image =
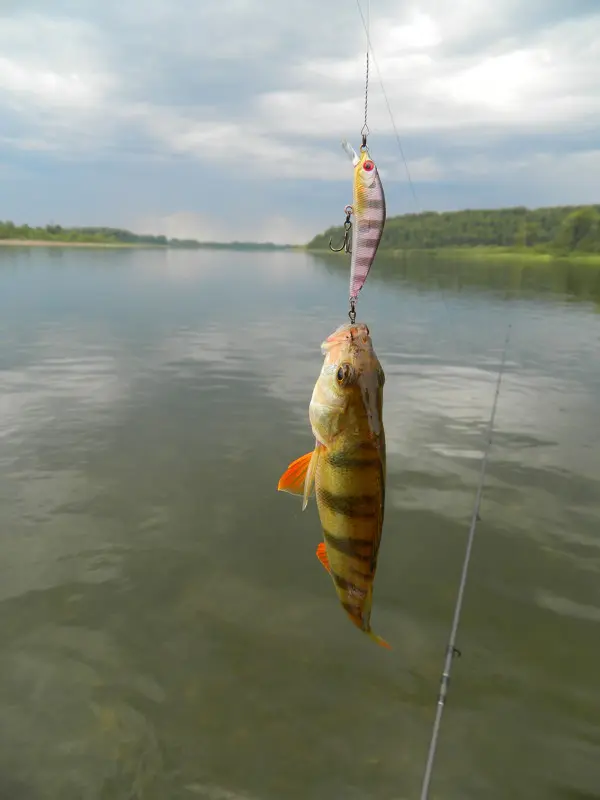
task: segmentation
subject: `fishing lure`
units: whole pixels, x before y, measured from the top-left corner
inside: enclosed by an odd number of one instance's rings
[[[358,295],[365,283],[378,249],[386,219],[386,205],[384,191],[377,167],[369,153],[364,134],[359,155],[346,140],[342,140],[342,146],[352,161],[354,169],[353,194],[353,205],[346,207],[346,218],[343,244],[338,248],[333,248],[330,239],[329,246],[332,251],[337,252],[344,250],[351,253],[351,262],[349,296],[352,315]],[[350,221],[354,215],[354,224]]]

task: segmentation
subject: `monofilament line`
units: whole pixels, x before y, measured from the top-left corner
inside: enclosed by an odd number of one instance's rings
[[[481,466],[479,479],[466,548],[452,626],[441,679],[436,713],[420,796],[421,800],[428,800],[429,790],[437,747],[440,727],[447,694],[454,655],[458,652],[456,648],[456,639],[461,613],[472,549],[479,513],[488,459],[491,447],[497,406],[502,378],[504,371],[511,327],[510,323],[507,330],[501,362],[497,377],[496,386],[492,409],[487,431],[487,442]]]
[[[368,100],[369,78],[369,60],[370,38],[369,34],[370,26],[370,0],[367,1],[366,39],[367,37],[366,48],[366,65],[365,88],[364,122],[364,125],[362,131],[363,136],[367,136],[369,132],[368,125]]]
[[[370,51],[372,59],[376,69],[379,81],[390,118],[399,150],[401,156],[403,161],[408,181],[417,211],[421,211],[416,192],[411,176],[407,161],[404,153],[400,138],[388,98],[383,82],[373,47],[370,38],[369,26],[366,21],[361,7],[360,0],[356,0],[356,2],[361,19],[367,38],[368,51]]]

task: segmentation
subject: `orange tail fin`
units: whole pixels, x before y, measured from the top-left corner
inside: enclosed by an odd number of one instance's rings
[[[392,650],[391,645],[384,639],[376,634],[372,631],[367,631],[367,633],[371,639],[372,639],[381,646],[387,649]]]

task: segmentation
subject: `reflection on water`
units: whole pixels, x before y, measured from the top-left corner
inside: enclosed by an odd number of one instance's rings
[[[208,798],[212,800],[266,800],[284,798],[412,798],[418,794],[506,325],[513,325],[488,476],[459,639],[464,658],[456,663],[436,768],[433,798],[589,798],[600,795],[600,689],[598,684],[600,601],[600,458],[597,275],[593,270],[576,280],[544,266],[541,272],[498,266],[388,262],[375,267],[359,305],[387,375],[384,414],[389,450],[388,506],[375,592],[373,623],[395,648],[389,653],[375,647],[347,623],[314,553],[320,534],[314,502],[303,514],[295,500],[274,490],[287,463],[311,448],[307,403],[321,365],[320,342],[345,318],[347,273],[328,259],[292,254],[6,250],[0,260],[0,798]]]
[[[464,259],[430,255],[426,253],[415,253],[394,258],[380,255],[371,280],[387,283],[407,283],[413,288],[429,291],[433,288],[455,293],[467,290],[499,293],[512,299],[523,298],[531,300],[544,298],[545,303],[552,299],[562,302],[569,300],[593,302],[597,310],[600,305],[600,269],[583,261],[556,260],[552,261],[532,261],[528,259],[516,262],[511,256],[505,261],[496,256],[483,262],[472,258]],[[328,254],[319,258],[327,270],[338,274],[348,268],[344,258]]]

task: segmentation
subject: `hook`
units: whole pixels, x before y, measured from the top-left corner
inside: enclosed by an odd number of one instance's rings
[[[330,238],[329,243],[329,249],[333,252],[340,252],[344,249],[346,253],[350,252],[349,247],[350,243],[349,240],[351,223],[348,228],[345,227],[344,235],[341,246],[338,248],[332,247],[332,238]]]
[[[344,234],[341,246],[335,249],[332,245],[332,237],[329,241],[329,249],[333,252],[341,252],[343,249],[346,253],[350,253],[350,236],[352,225],[350,219],[353,212],[352,206],[346,206],[345,210],[346,214],[346,218],[344,224]]]

